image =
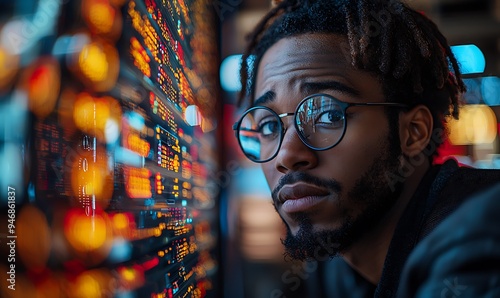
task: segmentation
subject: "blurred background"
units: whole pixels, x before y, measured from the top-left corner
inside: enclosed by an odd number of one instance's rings
[[[236,105],[239,57],[245,48],[245,37],[271,6],[270,0],[0,0],[0,272],[5,272],[0,281],[0,297],[305,297],[305,287],[316,268],[306,264],[284,261],[281,241],[285,228],[271,205],[270,193],[259,167],[243,158],[235,141],[232,125],[241,111]],[[411,0],[408,4],[424,12],[436,22],[449,41],[462,66],[468,89],[460,121],[452,122],[450,140],[440,149],[436,164],[453,157],[465,165],[483,168],[500,168],[500,0]]]
[[[220,118],[218,71],[219,62],[218,21],[210,1],[96,0],[25,0],[21,1],[1,1],[0,18],[0,205],[1,260],[0,297],[220,297],[219,197],[221,188],[214,178],[219,170],[221,151],[217,123]]]
[[[462,67],[468,91],[464,98],[466,104],[461,112],[460,121],[451,123],[450,140],[443,145],[435,162],[440,163],[449,158],[456,158],[461,164],[482,168],[500,168],[500,139],[498,134],[500,113],[500,0],[408,0],[407,4],[423,12],[435,22],[447,38]],[[311,282],[314,265],[295,264],[283,261],[282,248],[276,236],[283,233],[283,227],[271,204],[269,189],[265,193],[266,185],[258,166],[235,157],[244,169],[231,186],[232,190],[229,201],[228,232],[231,248],[235,253],[231,262],[225,264],[232,282],[224,283],[225,293],[230,297],[305,297],[305,286]],[[221,81],[225,110],[235,110],[236,115],[240,112],[234,106],[240,86],[236,79],[238,66],[236,62],[246,46],[246,37],[253,27],[269,10],[271,6],[270,0],[228,0],[219,2],[219,15],[221,22]],[[228,121],[226,136],[232,136]],[[229,143],[235,148],[233,152],[238,152],[236,145]]]

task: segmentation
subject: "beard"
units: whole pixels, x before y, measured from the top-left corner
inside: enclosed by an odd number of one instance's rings
[[[339,228],[319,231],[314,231],[312,223],[306,212],[299,212],[295,214],[293,220],[299,223],[299,230],[294,236],[287,224],[286,238],[281,241],[285,248],[285,257],[295,260],[302,260],[315,259],[321,261],[334,257],[346,250],[366,233],[368,233],[381,222],[389,211],[394,205],[401,194],[403,186],[402,182],[391,186],[387,178],[387,173],[397,173],[401,166],[400,159],[402,155],[398,136],[396,132],[391,131],[385,145],[366,172],[356,181],[354,186],[347,194],[347,198],[353,200],[357,206],[364,206],[360,213],[354,217],[346,214],[344,219]],[[341,186],[337,181],[321,179],[304,173],[293,173],[283,176],[279,185],[273,192],[273,200],[277,200],[277,193],[283,184],[299,180],[326,187],[340,194]],[[339,206],[343,205],[339,196]]]

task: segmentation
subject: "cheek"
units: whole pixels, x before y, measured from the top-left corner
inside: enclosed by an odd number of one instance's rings
[[[366,123],[366,125],[356,125],[349,126],[343,139],[338,145],[330,150],[321,153],[321,160],[325,171],[330,171],[330,177],[337,179],[343,184],[345,190],[351,189],[356,181],[368,170],[373,163],[380,155],[381,150],[386,150],[385,145],[388,139],[388,124],[382,120],[379,120],[380,125],[372,125],[377,122]]]

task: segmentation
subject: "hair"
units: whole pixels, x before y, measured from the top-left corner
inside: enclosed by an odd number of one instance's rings
[[[445,125],[446,119],[452,116],[457,119],[461,95],[466,89],[461,77],[459,66],[446,39],[433,22],[426,16],[410,8],[406,4],[393,0],[285,0],[276,4],[248,36],[249,42],[246,50],[242,58],[240,74],[242,82],[239,104],[247,101],[251,106],[254,97],[257,69],[264,53],[280,39],[307,33],[330,33],[346,36],[346,43],[340,45],[343,52],[351,60],[353,67],[372,73],[376,76],[382,85],[386,101],[404,103],[411,107],[422,104],[428,107],[433,117],[434,123],[433,132],[437,131],[446,134]],[[388,111],[390,122],[397,124],[397,112]],[[435,149],[443,142],[444,138],[433,140]],[[436,153],[433,149],[432,156]]]

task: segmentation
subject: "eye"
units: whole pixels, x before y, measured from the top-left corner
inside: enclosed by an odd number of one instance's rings
[[[339,128],[343,127],[344,121],[344,115],[342,111],[340,110],[335,109],[333,110],[329,110],[325,111],[318,115],[316,119],[316,126],[323,126],[327,128]]]
[[[258,131],[265,137],[276,137],[279,133],[279,125],[278,120],[274,119],[268,117],[259,122]]]

